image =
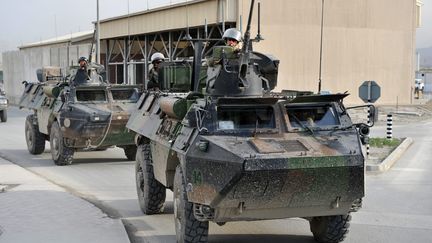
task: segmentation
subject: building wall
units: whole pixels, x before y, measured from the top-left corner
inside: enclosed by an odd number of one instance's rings
[[[324,14],[322,76],[322,89],[334,93],[348,91],[351,95],[346,99],[347,103],[363,103],[358,97],[358,88],[364,80],[375,80],[381,87],[382,95],[378,102],[380,104],[411,103],[410,92],[414,77],[414,64],[416,16],[416,0],[326,0],[324,7]],[[277,90],[288,89],[311,90],[316,92],[318,88],[320,51],[321,0],[261,0],[261,32],[265,40],[255,45],[255,50],[265,53],[270,53],[277,57],[281,60]],[[243,24],[242,29],[245,29],[247,15],[249,11],[250,0],[239,0],[239,16]],[[252,30],[252,38],[256,33],[256,7]]]
[[[59,66],[64,68],[73,63],[76,65],[79,56],[89,56],[90,44],[83,44],[85,45],[69,46],[63,46],[59,45],[36,47],[28,48],[17,51],[3,52],[4,87],[8,98],[13,105],[18,103],[24,87],[21,81],[37,81],[36,70],[44,66]]]

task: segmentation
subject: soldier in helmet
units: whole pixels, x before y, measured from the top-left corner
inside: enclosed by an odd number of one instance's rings
[[[242,39],[240,31],[239,31],[235,28],[228,28],[224,33],[222,37],[225,42],[225,46],[233,48],[231,54],[237,55],[240,51],[241,50],[240,43]],[[220,64],[221,58],[219,57],[211,57],[207,59],[207,63],[209,66],[213,66],[217,64]]]
[[[73,78],[73,83],[75,86],[80,85],[86,83],[89,78],[87,71],[87,65],[88,61],[86,57],[80,57],[78,60],[79,66],[80,66],[75,75],[74,80]]]
[[[159,83],[158,76],[159,78],[158,73],[160,68],[160,64],[162,63],[164,59],[164,55],[158,51],[151,56],[151,67],[149,71],[148,78],[149,80],[147,84],[147,89],[159,89],[161,88]]]
[[[235,51],[239,51],[240,49],[239,42],[240,44],[241,38],[241,32],[234,28],[230,28],[225,31],[222,38],[224,39],[226,45],[234,48]]]

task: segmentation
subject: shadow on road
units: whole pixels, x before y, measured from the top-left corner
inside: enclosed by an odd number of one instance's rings
[[[19,165],[26,167],[47,167],[56,166],[52,160],[49,148],[45,150],[43,154],[37,155],[33,155],[29,153],[27,149],[0,149],[0,156],[7,160]],[[116,163],[120,162],[120,164],[133,162],[123,158],[103,158],[97,157],[101,152],[77,152],[75,156],[79,158],[74,158],[72,165],[77,164],[86,164],[109,163]]]
[[[271,235],[259,234],[247,235],[231,234],[229,235],[209,235],[208,243],[216,243],[220,242],[227,243],[243,243],[260,242],[283,243],[316,243],[312,236],[287,235]]]

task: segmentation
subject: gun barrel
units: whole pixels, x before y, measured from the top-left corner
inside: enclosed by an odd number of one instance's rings
[[[249,50],[250,35],[250,31],[252,18],[254,4],[255,0],[252,0],[251,3],[250,10],[248,18],[248,21],[246,29],[244,36],[244,43],[243,48],[242,48],[244,52],[247,50]]]

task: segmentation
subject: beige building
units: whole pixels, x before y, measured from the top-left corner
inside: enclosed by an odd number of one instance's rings
[[[334,93],[348,91],[352,95],[347,99],[347,103],[362,103],[358,96],[358,88],[364,80],[374,80],[381,86],[382,96],[377,103],[384,104],[407,104],[411,102],[410,93],[415,73],[415,37],[416,27],[420,24],[421,2],[414,0],[325,0],[322,6],[322,0],[261,0],[261,33],[265,40],[255,45],[255,50],[272,54],[281,60],[277,90],[293,89],[317,91],[320,72],[321,23],[323,19],[322,66],[322,90]],[[196,36],[205,36],[203,26],[205,21],[209,27],[214,26],[220,31],[228,26],[237,27],[244,31],[249,10],[250,0],[198,0],[162,8],[101,21],[102,50],[110,55],[103,55],[106,63],[112,63],[110,73],[115,74],[111,69],[128,66],[130,73],[122,73],[121,80],[130,79],[131,70],[129,66],[141,60],[145,63],[145,56],[149,57],[154,51],[162,51],[172,59],[181,57],[172,51],[191,44],[186,41],[178,41],[181,32],[187,27]],[[114,63],[106,57],[116,53],[115,48],[124,49],[122,53],[137,52],[138,61],[128,58],[125,66],[119,58]],[[252,29],[252,36],[256,35],[257,13],[256,6]],[[129,43],[134,41],[139,43],[128,49],[120,43]],[[166,38],[155,37],[156,33],[162,33]],[[105,43],[110,43],[109,49]]]
[[[278,86],[275,90],[292,89],[317,91],[321,69],[322,90],[334,93],[349,91],[350,95],[345,102],[352,104],[363,103],[358,97],[358,88],[364,80],[375,80],[381,87],[382,95],[377,104],[408,104],[412,102],[411,91],[415,74],[415,33],[421,19],[421,1],[417,0],[261,0],[261,33],[265,40],[254,45],[256,51],[271,54],[280,59]],[[182,59],[193,55],[193,43],[187,37],[211,39],[203,54],[210,55],[212,46],[224,44],[219,41],[225,29],[235,26],[244,32],[249,11],[250,0],[190,0],[177,4],[100,21],[101,53],[101,62],[107,67],[108,79],[113,83],[143,83],[146,77],[150,55],[157,51],[161,52],[170,60]],[[34,48],[47,48],[47,46],[30,45],[20,49],[24,56]],[[252,38],[257,34],[257,6],[252,23]],[[4,65],[5,77],[9,75],[8,65]],[[56,48],[53,44],[49,56]],[[322,61],[320,66],[320,53],[322,53]],[[321,32],[323,41],[321,50]]]

